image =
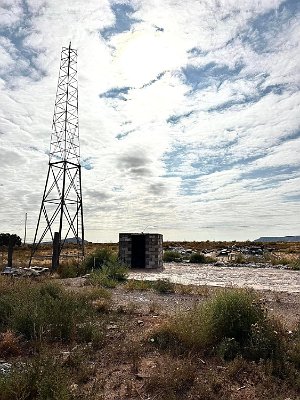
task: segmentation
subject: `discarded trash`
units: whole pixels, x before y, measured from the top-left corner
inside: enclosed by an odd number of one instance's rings
[[[35,276],[39,276],[45,274],[49,272],[49,268],[45,267],[42,267],[34,266],[30,268],[23,268],[11,267],[13,268],[6,267],[1,273],[1,275],[14,276],[22,276],[26,277]]]
[[[5,362],[1,362],[0,360],[0,374],[6,375],[6,374],[10,373],[10,372],[12,368],[12,364]]]

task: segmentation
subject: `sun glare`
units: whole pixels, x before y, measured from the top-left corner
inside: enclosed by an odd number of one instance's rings
[[[161,32],[137,31],[139,30],[120,35],[118,42],[116,45],[115,59],[114,61],[119,72],[128,83],[131,86],[139,87],[153,79],[160,73],[166,69],[166,65],[170,69],[175,64],[178,57],[178,50],[176,49],[175,40],[170,43],[170,38],[166,41],[165,35]]]

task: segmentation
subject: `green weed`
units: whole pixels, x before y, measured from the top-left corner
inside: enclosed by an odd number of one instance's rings
[[[69,383],[69,376],[67,371],[60,365],[58,361],[51,357],[39,356],[32,360],[14,367],[10,373],[4,375],[0,375],[0,386],[1,400],[59,400],[68,400],[72,398],[68,387]]]
[[[158,331],[154,337],[154,341],[162,348],[176,348],[183,351],[197,351],[208,354],[218,354],[227,359],[232,359],[240,354],[244,357],[254,360],[261,358],[281,359],[284,350],[283,331],[280,324],[268,319],[265,312],[252,291],[239,289],[226,291],[217,294],[215,298],[187,313],[177,315],[173,320]]]
[[[152,282],[148,281],[131,279],[127,281],[125,286],[124,286],[127,291],[132,291],[136,290],[141,291],[145,291],[151,289],[152,285]]]
[[[195,253],[191,255],[190,259],[190,263],[194,263],[201,264],[206,263],[206,258],[203,254],[197,253]]]
[[[159,279],[157,280],[152,282],[152,285],[153,289],[160,293],[164,294],[169,293],[174,293],[175,291],[175,284],[171,283],[168,279]]]
[[[108,248],[101,248],[99,249],[98,249],[93,253],[87,256],[83,264],[86,270],[100,269],[101,268],[106,264],[113,261],[114,263],[117,259],[116,255],[113,251]]]
[[[182,257],[180,253],[176,251],[166,250],[163,255],[163,261],[166,262],[178,262],[182,260]]]
[[[71,341],[76,335],[77,325],[86,321],[96,315],[96,311],[92,306],[92,300],[96,298],[96,294],[89,291],[85,294],[68,293],[61,287],[52,283],[36,284],[31,284],[20,281],[10,286],[10,291],[2,293],[0,297],[0,332],[11,330],[18,335],[22,335],[25,339],[42,341],[48,340]],[[99,296],[104,294],[97,293]]]

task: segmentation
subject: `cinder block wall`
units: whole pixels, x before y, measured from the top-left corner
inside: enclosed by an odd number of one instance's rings
[[[146,233],[144,234],[140,234],[145,236],[145,268],[150,269],[163,268],[163,235],[155,233]],[[132,235],[139,235],[136,233],[119,233],[119,257],[121,261],[131,267],[132,253]]]
[[[163,266],[163,235],[159,234],[146,234],[145,241],[145,256],[146,260],[145,264],[145,268],[162,268]]]
[[[121,262],[129,266],[131,266],[132,243],[131,233],[120,233],[119,236],[119,258]]]

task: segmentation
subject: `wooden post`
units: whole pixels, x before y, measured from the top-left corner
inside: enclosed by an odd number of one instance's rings
[[[60,237],[59,232],[56,232],[54,233],[53,246],[52,261],[52,265],[51,270],[53,271],[57,270],[57,269],[59,265],[59,261],[60,245]]]
[[[13,252],[15,242],[14,244],[14,239],[11,234],[9,238],[8,249],[8,265],[7,263],[8,268],[12,268]]]

